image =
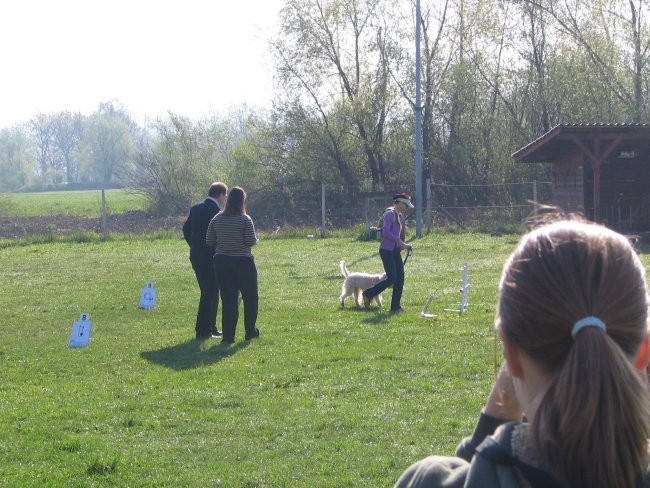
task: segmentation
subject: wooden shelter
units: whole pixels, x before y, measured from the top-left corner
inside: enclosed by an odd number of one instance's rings
[[[568,212],[580,211],[591,220],[604,223],[619,230],[650,230],[650,126],[645,124],[576,124],[572,125],[558,125],[531,143],[515,152],[512,156],[518,163],[552,163],[553,203]]]

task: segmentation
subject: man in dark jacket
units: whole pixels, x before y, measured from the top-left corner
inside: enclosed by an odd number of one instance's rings
[[[227,195],[228,188],[224,183],[216,182],[210,186],[207,198],[202,202],[194,204],[191,208],[188,217],[183,226],[183,235],[190,248],[190,261],[200,288],[200,298],[195,327],[196,339],[202,340],[222,336],[216,326],[216,321],[219,299],[219,290],[214,272],[213,263],[214,249],[207,247],[205,239],[208,225],[212,219],[224,206]]]

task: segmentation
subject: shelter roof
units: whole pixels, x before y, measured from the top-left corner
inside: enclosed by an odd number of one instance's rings
[[[559,124],[532,142],[516,151],[512,156],[516,162],[556,162],[571,149],[575,148],[577,138],[582,141],[596,140],[605,141],[620,138],[621,142],[626,141],[650,141],[650,124],[617,124],[595,123],[585,123],[583,124]]]

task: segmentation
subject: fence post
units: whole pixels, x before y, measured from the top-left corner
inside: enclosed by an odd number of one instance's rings
[[[431,179],[427,177],[426,184],[426,191],[427,199],[426,203],[427,225],[427,231],[431,231],[432,225],[432,198],[431,183]]]
[[[108,240],[109,234],[108,236],[107,219],[106,201],[105,194],[105,189],[102,188],[101,192],[102,198],[102,219],[101,224],[102,228],[103,238],[104,241]]]
[[[321,184],[321,237],[325,237],[326,229],[326,202],[325,185],[323,181]]]
[[[370,197],[366,197],[365,202],[365,220],[366,228],[368,232],[372,224],[371,225],[370,212]]]
[[[533,202],[535,206],[536,208],[537,206],[537,181],[535,180],[533,180]]]

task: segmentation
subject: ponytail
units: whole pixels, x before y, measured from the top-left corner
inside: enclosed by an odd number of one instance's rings
[[[573,346],[554,381],[542,400],[533,423],[535,440],[547,468],[569,486],[591,488],[603,487],[614,488],[632,487],[637,484],[639,475],[645,471],[648,458],[648,440],[650,436],[650,396],[647,385],[630,360],[604,330],[589,328],[576,335]]]

